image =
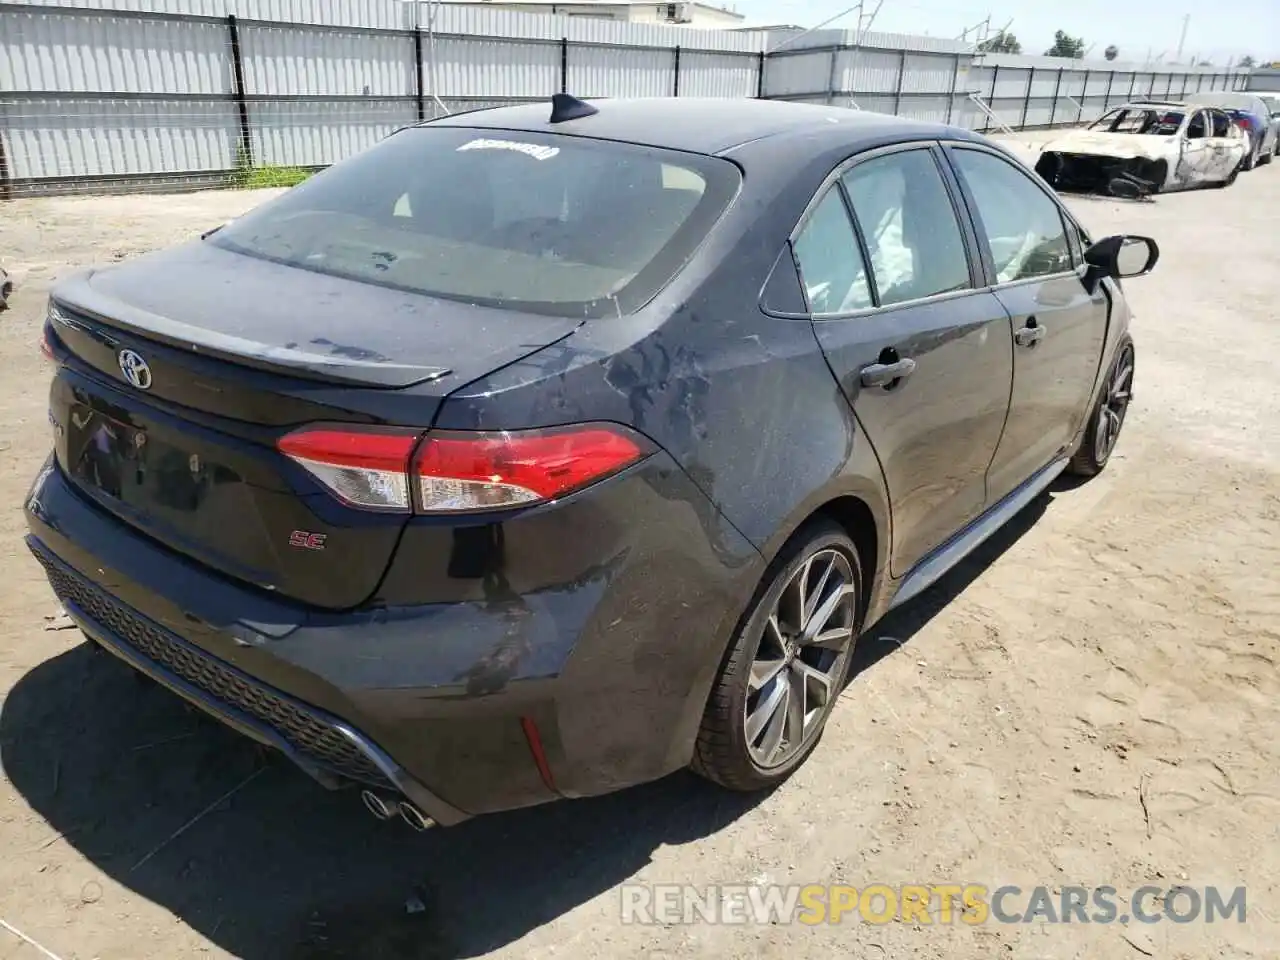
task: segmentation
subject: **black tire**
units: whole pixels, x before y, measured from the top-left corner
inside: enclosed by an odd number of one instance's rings
[[[806,524],[794,535],[766,571],[722,664],[706,705],[691,766],[696,773],[729,789],[746,792],[768,789],[784,781],[809,757],[819,740],[845,680],[850,654],[862,623],[862,566],[856,547],[843,529],[832,521],[821,519]],[[806,731],[794,753],[776,765],[762,766],[753,755],[746,728],[751,695],[749,677],[776,608],[810,560],[827,558],[836,553],[846,561],[850,588],[844,593],[846,607],[839,612],[846,618],[850,636],[825,669],[833,685],[812,730]],[[790,676],[790,659],[777,675],[756,693],[757,698],[764,697],[771,683],[785,684]],[[813,646],[801,649],[818,652]],[[776,713],[786,714],[785,706]]]
[[[1275,149],[1264,152],[1257,161],[1258,166],[1269,165],[1276,155]],[[1280,141],[1278,141],[1278,145],[1280,145]]]
[[[1112,364],[1109,368],[1098,398],[1091,409],[1081,444],[1069,463],[1068,472],[1083,477],[1093,477],[1105,468],[1113,452],[1132,398],[1135,364],[1135,353],[1132,341],[1127,339],[1121,345]],[[1108,435],[1101,435],[1105,415],[1108,422]],[[1103,413],[1104,407],[1112,409],[1110,416]]]

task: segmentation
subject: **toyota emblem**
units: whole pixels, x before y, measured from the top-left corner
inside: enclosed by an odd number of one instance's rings
[[[152,384],[152,375],[150,367],[140,354],[130,349],[122,349],[117,356],[118,364],[125,379],[134,387],[141,390],[148,390]]]

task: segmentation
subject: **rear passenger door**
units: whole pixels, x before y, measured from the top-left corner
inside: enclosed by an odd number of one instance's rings
[[[818,339],[845,396],[878,457],[891,499],[891,571],[899,577],[981,512],[985,501],[984,477],[1006,417],[1012,371],[1008,318],[997,298],[978,289],[980,274],[971,228],[959,214],[959,196],[937,145],[913,144],[863,154],[835,173],[792,240]]]
[[[995,503],[1065,451],[1083,423],[1099,367],[1108,321],[1109,302],[1101,283],[1091,293],[1084,283],[1084,264],[1077,264],[1067,232],[1069,223],[1056,200],[1040,182],[1016,162],[981,146],[952,144],[947,149],[973,216],[991,289],[1010,315],[1014,365],[1008,421],[987,475],[987,502]]]
[[[1212,182],[1220,182],[1226,180],[1240,163],[1248,151],[1249,143],[1248,139],[1227,113],[1220,110],[1209,110],[1212,137],[1209,142],[1209,155],[1206,162],[1205,177]]]
[[[1212,166],[1212,123],[1208,111],[1201,109],[1193,112],[1185,128],[1185,134],[1181,143],[1181,154],[1175,174],[1175,180],[1179,183],[1191,183],[1198,182],[1208,177]]]

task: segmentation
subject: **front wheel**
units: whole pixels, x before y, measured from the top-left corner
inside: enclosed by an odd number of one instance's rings
[[[1117,442],[1132,396],[1134,372],[1134,350],[1132,342],[1126,341],[1120,348],[1092,412],[1080,447],[1069,463],[1069,471],[1080,476],[1091,477],[1101,472],[1108,462]]]
[[[694,771],[725,787],[743,792],[764,789],[784,781],[812,752],[841,690],[861,613],[862,579],[858,551],[843,530],[831,521],[816,521],[799,530],[769,568],[737,637],[726,656],[706,706],[692,765]]]

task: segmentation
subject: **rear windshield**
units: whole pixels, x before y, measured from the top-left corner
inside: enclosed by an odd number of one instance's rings
[[[1113,109],[1091,125],[1090,129],[1129,134],[1145,134],[1165,136],[1176,134],[1185,116],[1181,111],[1135,107]]]
[[[598,316],[631,311],[644,304],[681,269],[734,196],[741,180],[734,164],[716,158],[576,137],[505,131],[429,126],[404,130],[307,181],[218,231],[208,241],[233,251],[316,272],[473,303],[564,316]]]

